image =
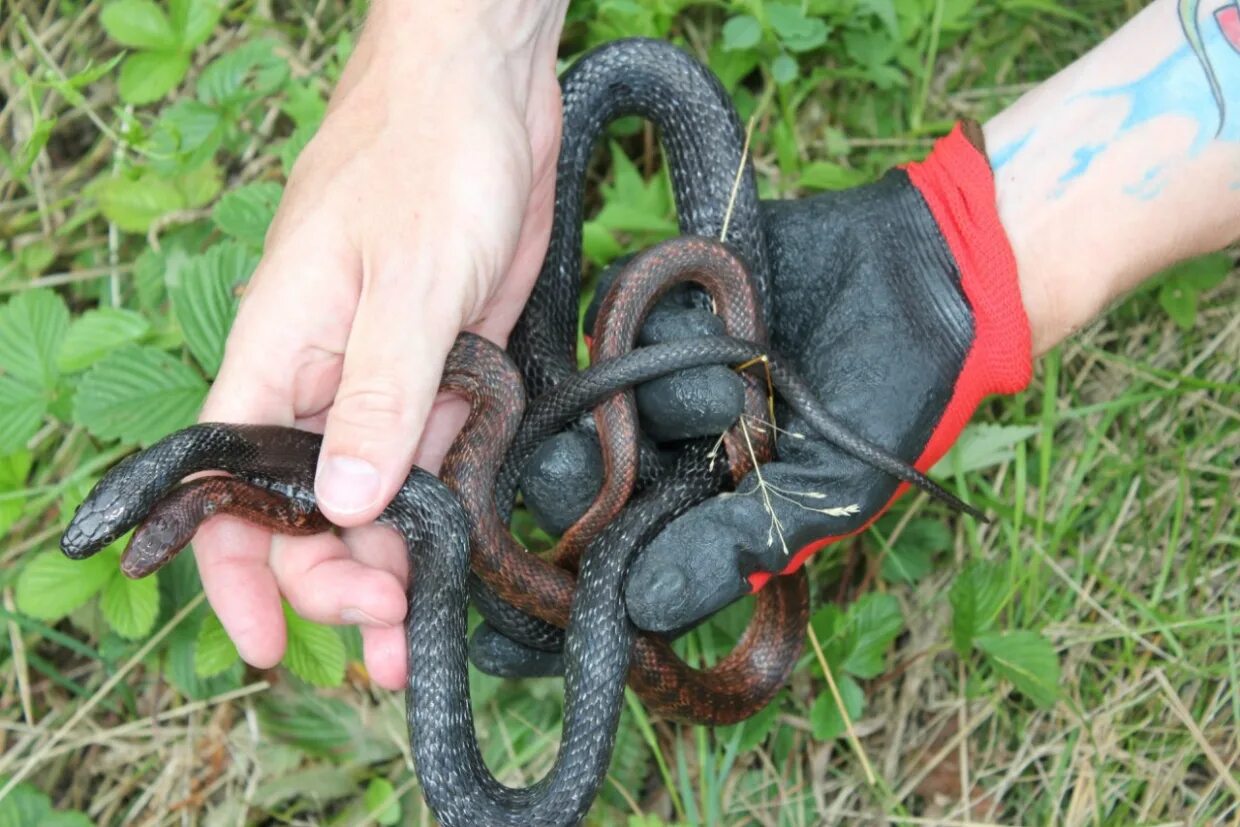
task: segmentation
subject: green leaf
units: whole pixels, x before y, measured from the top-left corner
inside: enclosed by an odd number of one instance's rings
[[[293,81],[285,86],[285,99],[281,107],[282,111],[290,117],[298,127],[317,128],[325,115],[326,101],[313,83]]]
[[[213,163],[207,162],[184,174],[177,177],[173,182],[181,196],[183,204],[190,208],[196,208],[206,204],[216,197],[222,186],[222,178],[219,168]]]
[[[616,143],[611,145],[613,181],[602,186],[604,204],[594,220],[601,227],[611,231],[649,234],[655,239],[672,235],[677,231],[677,224],[671,217],[673,207],[664,175],[658,175],[648,182],[644,180],[637,168]]]
[[[112,39],[124,46],[139,49],[175,51],[181,43],[163,9],[150,0],[117,0],[106,5],[101,13],[100,20],[105,30]]]
[[[797,78],[799,71],[799,67],[795,59],[786,54],[780,54],[771,64],[771,70],[772,76],[776,82],[781,85],[790,83]]]
[[[205,42],[215,28],[223,11],[224,4],[213,0],[170,0],[171,24],[183,49],[189,50]]]
[[[724,24],[722,31],[724,49],[730,51],[749,49],[757,45],[761,41],[762,27],[758,20],[751,15],[739,15],[731,18]]]
[[[772,2],[765,4],[767,18],[776,34],[787,49],[796,52],[804,52],[820,47],[825,43],[829,29],[821,19],[806,16],[798,4]]]
[[[1222,283],[1232,268],[1232,259],[1226,252],[1217,252],[1193,258],[1173,266],[1162,273],[1162,278],[1179,283],[1195,291],[1201,291],[1211,289]]]
[[[162,351],[149,347],[126,345],[96,363],[82,378],[75,398],[74,420],[100,439],[120,439],[128,443],[148,445],[177,429],[192,424],[206,392],[206,383],[188,366]]]
[[[176,317],[185,334],[186,344],[207,375],[214,376],[222,361],[225,342],[239,303],[238,290],[249,278],[257,264],[257,255],[248,248],[234,242],[225,242],[211,247],[203,254],[191,257],[185,265],[169,273],[168,288]]]
[[[843,734],[846,729],[844,719],[834,698],[828,687],[823,687],[816,698],[810,712],[810,719],[813,737],[819,740],[832,740]],[[839,691],[850,720],[855,721],[862,715],[865,705],[864,693],[856,681],[847,675],[836,674],[835,677]]]
[[[19,783],[4,799],[0,800],[0,827],[41,827],[51,813],[51,804],[47,795],[28,783]],[[0,785],[8,781],[8,776],[0,776]]]
[[[959,574],[950,589],[948,597],[953,610],[952,627],[953,646],[961,656],[967,655],[971,648],[973,639],[990,628],[1008,599],[1009,591],[1004,570],[996,564],[983,561],[973,561]]]
[[[47,411],[48,403],[46,392],[25,380],[7,375],[0,375],[0,456],[20,450],[38,430]]]
[[[56,363],[56,357],[69,324],[69,312],[63,300],[49,288],[20,292],[0,309],[0,373],[26,380],[30,384],[50,390],[55,388],[59,375]]]
[[[65,337],[57,359],[58,368],[63,372],[70,373],[85,369],[118,347],[138,340],[147,334],[151,326],[143,316],[133,311],[116,308],[99,308],[87,311],[72,322]]]
[[[1059,697],[1060,663],[1051,642],[1034,631],[1021,630],[1007,633],[991,633],[977,636],[974,642],[999,674],[1010,681],[1023,694],[1041,708],[1051,708]]]
[[[283,663],[288,669],[311,685],[325,687],[336,686],[343,682],[345,666],[345,649],[342,641],[335,629],[308,621],[298,615],[285,603],[284,612],[287,628],[287,646]]]
[[[219,229],[239,240],[261,249],[264,243],[267,230],[282,196],[283,189],[280,184],[273,182],[256,182],[238,188],[224,195],[215,206],[212,213],[213,221]]]
[[[919,581],[930,571],[934,555],[950,548],[952,541],[951,532],[943,523],[928,519],[914,519],[906,527],[893,547],[887,550],[882,559],[881,570],[883,579],[889,582],[912,583]]]
[[[227,670],[239,661],[239,655],[233,643],[224,629],[218,617],[212,612],[207,612],[198,632],[194,657],[194,668],[196,675],[203,678],[212,677]]]
[[[374,818],[378,823],[389,827],[400,822],[401,812],[400,805],[393,786],[390,782],[382,778],[374,778],[369,782],[362,799],[362,803],[368,815]]]
[[[120,176],[103,179],[95,190],[102,214],[125,232],[145,233],[155,220],[184,206],[183,197],[172,181],[146,170],[138,180]]]
[[[1189,331],[1195,324],[1197,312],[1197,292],[1177,281],[1169,281],[1159,288],[1158,297],[1159,303],[1180,329]]]
[[[1011,461],[1015,455],[1015,446],[1038,433],[1041,428],[1034,426],[979,424],[967,425],[948,454],[932,469],[944,473],[957,473],[961,474],[992,467]]]
[[[836,190],[852,188],[867,181],[868,175],[862,171],[849,168],[833,163],[825,161],[816,161],[803,167],[798,182],[802,188],[814,190]]]
[[[101,610],[110,627],[120,636],[130,640],[140,639],[149,633],[158,615],[159,601],[158,579],[154,577],[131,579],[116,570],[104,587],[101,600]]]
[[[898,601],[894,596],[880,593],[867,593],[848,608],[848,619],[855,632],[854,645],[842,664],[843,669],[860,678],[866,679],[875,677],[884,670],[886,653],[891,644],[904,628],[904,620]]]
[[[224,136],[223,122],[220,112],[196,100],[183,99],[163,109],[152,132],[150,143],[153,165],[170,174],[185,169],[193,169],[210,159],[218,148]]]
[[[288,63],[277,54],[275,41],[268,39],[257,39],[249,42],[218,57],[204,68],[197,82],[197,98],[207,105],[233,107],[272,94],[285,82],[289,74]]]
[[[137,52],[127,56],[122,64],[118,88],[122,100],[133,105],[147,104],[160,99],[179,84],[188,71],[189,57],[183,53],[171,51]]]
[[[757,713],[740,723],[718,730],[723,741],[730,741],[733,732],[739,731],[740,735],[736,748],[740,754],[745,754],[756,748],[767,738],[778,722],[778,717],[786,694],[781,693]]]
[[[43,620],[58,620],[83,605],[106,585],[115,572],[117,556],[104,551],[80,561],[71,560],[57,550],[43,551],[33,557],[18,576],[15,595],[17,608],[24,614]]]

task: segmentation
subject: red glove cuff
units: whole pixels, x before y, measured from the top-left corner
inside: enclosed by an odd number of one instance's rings
[[[974,315],[974,337],[945,411],[914,466],[924,473],[938,461],[953,444],[983,398],[992,394],[1014,394],[1026,388],[1032,373],[1031,332],[1020,292],[1015,258],[997,212],[993,175],[986,157],[966,137],[959,123],[949,135],[938,141],[924,161],[902,167],[927,204],[959,269],[961,286]],[[817,539],[795,553],[782,573],[794,572],[817,550],[850,534]],[[865,530],[909,485],[902,483],[882,510],[850,535]],[[748,578],[755,591],[766,583],[770,574],[757,572]]]

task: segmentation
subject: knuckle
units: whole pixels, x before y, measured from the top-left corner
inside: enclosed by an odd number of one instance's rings
[[[337,424],[353,430],[390,432],[394,428],[406,425],[410,409],[407,391],[394,377],[381,375],[369,376],[364,380],[343,387],[336,398],[330,418]]]

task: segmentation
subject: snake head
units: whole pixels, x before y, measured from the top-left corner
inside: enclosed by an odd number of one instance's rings
[[[142,455],[138,454],[127,458],[104,475],[78,507],[61,537],[60,546],[64,554],[72,559],[83,559],[97,553],[119,538],[140,521],[148,507],[125,486],[125,480],[130,479]]]

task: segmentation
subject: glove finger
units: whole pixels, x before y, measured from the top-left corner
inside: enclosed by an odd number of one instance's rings
[[[524,646],[499,632],[488,623],[484,622],[477,627],[469,642],[469,658],[472,664],[486,674],[503,678],[524,678],[557,676],[563,674],[563,655],[559,652],[547,652]]]
[[[524,503],[540,528],[553,536],[560,536],[585,512],[600,490],[604,473],[602,456],[597,436],[588,431],[572,430],[555,435],[539,446],[526,464],[521,474],[520,485]]]
[[[734,493],[722,494],[686,512],[661,531],[633,563],[626,586],[626,603],[631,620],[642,630],[664,633],[690,626],[752,591],[751,575],[784,573],[797,560],[799,551],[826,537],[844,536],[860,529],[890,498],[896,482],[823,444],[805,440],[795,453],[796,461],[773,462],[762,467],[761,481],[751,472]]]

